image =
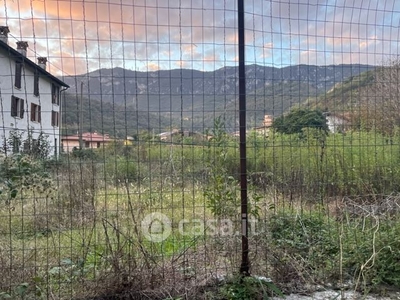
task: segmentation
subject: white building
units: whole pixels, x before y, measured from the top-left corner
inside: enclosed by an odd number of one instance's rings
[[[8,42],[9,27],[5,26],[0,26],[0,98],[1,102],[0,113],[0,148],[5,149],[6,144],[8,151],[14,151],[29,150],[34,147],[38,146],[37,142],[40,135],[47,137],[50,148],[50,155],[57,155],[60,148],[61,102],[60,93],[68,88],[69,86],[45,70],[47,59],[39,56],[37,64],[26,57],[28,43],[24,41],[17,42],[17,49],[12,48]],[[22,135],[22,139],[15,139],[17,142],[10,144],[10,133],[15,132]]]
[[[335,133],[344,133],[350,126],[351,122],[349,120],[351,119],[345,114],[337,114],[326,112],[324,114],[326,118],[328,127],[330,132]]]

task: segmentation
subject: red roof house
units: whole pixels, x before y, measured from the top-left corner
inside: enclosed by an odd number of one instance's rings
[[[95,132],[91,133],[92,132],[87,132],[82,134],[82,145],[83,149],[95,149],[103,147],[110,142],[114,141],[114,139],[110,138],[108,134],[103,135],[99,133]],[[79,149],[80,147],[79,140],[80,142],[80,136],[78,133],[77,135],[67,136],[62,137],[62,143],[63,151],[67,153],[72,152],[73,148]]]

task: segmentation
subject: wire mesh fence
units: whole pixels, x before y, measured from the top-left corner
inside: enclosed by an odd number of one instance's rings
[[[2,0],[0,4],[0,95],[1,102],[0,215],[0,299],[266,299],[290,293],[304,294],[322,290],[334,291],[332,297],[344,297],[347,290],[367,295],[389,293],[400,289],[400,197],[399,70],[398,45],[400,6],[395,0],[335,1],[320,0],[186,1],[67,0],[21,1]],[[243,234],[247,230],[249,273],[243,271]],[[248,224],[243,228],[243,196],[245,191]],[[240,25],[240,7],[244,4],[244,24]],[[240,110],[239,99],[246,101]]]

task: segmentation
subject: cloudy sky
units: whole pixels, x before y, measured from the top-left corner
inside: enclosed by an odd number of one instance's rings
[[[14,47],[17,40],[28,41],[30,49],[28,54],[31,59],[41,56],[48,56],[50,71],[58,75],[81,74],[101,68],[121,67],[143,71],[184,67],[207,71],[237,64],[237,0],[0,0],[0,23],[10,27],[9,44]],[[396,0],[245,0],[246,20],[246,63],[280,67],[295,64],[316,64],[321,65],[349,63],[381,64],[399,54],[400,1]]]

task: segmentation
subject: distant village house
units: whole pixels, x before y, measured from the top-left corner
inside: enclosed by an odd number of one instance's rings
[[[327,124],[330,132],[335,133],[344,133],[349,127],[351,123],[348,115],[344,114],[333,113],[329,112],[325,112],[324,114],[327,120]]]
[[[254,127],[250,130],[252,131],[246,131],[246,135],[247,134],[250,132],[254,132],[261,135],[266,136],[268,136],[270,129],[272,126],[273,121],[273,117],[270,115],[264,115],[264,118],[261,126]],[[239,137],[240,135],[240,131],[237,131],[232,134],[232,135],[236,137]]]
[[[114,139],[110,138],[108,134],[103,135],[99,133],[95,132],[91,133],[92,132],[86,132],[82,134],[82,149],[96,149],[101,148],[114,141]],[[80,149],[80,136],[78,133],[77,135],[67,136],[62,137],[62,143],[64,153],[69,153],[76,149]]]
[[[253,132],[254,131],[259,134],[266,136],[268,136],[269,131],[272,126],[273,121],[273,117],[270,115],[264,115],[264,119],[261,126],[260,126],[253,128]]]

